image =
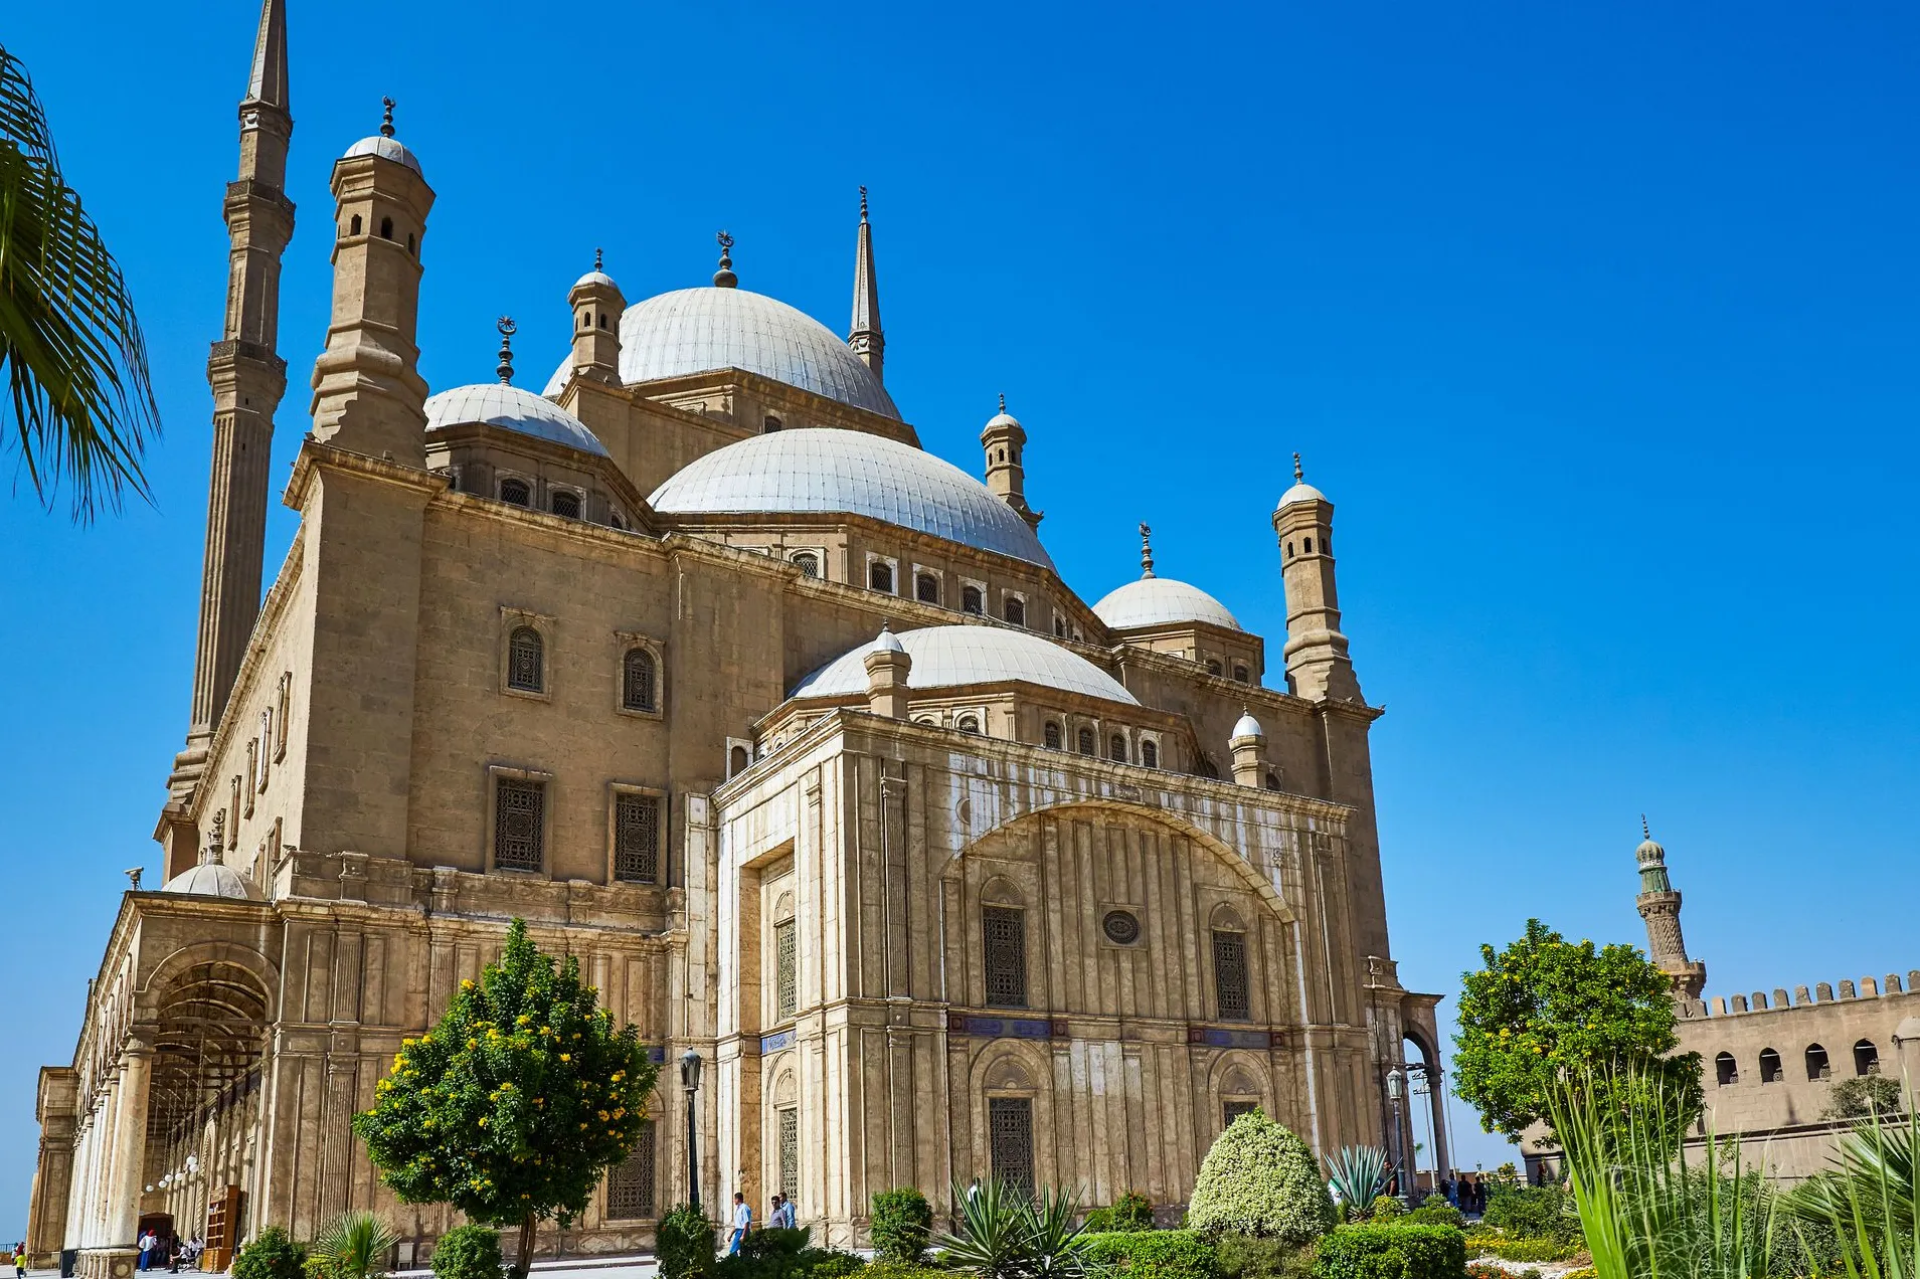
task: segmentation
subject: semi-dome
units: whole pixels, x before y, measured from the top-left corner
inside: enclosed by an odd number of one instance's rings
[[[366,155],[372,155],[401,164],[424,177],[420,163],[410,149],[393,137],[380,135],[374,135],[362,139],[350,146],[343,155],[343,159]]]
[[[461,386],[430,396],[425,405],[428,432],[481,422],[604,457],[610,456],[607,449],[579,419],[542,397],[509,384],[496,382]]]
[[[900,632],[894,637],[912,659],[907,681],[908,689],[939,689],[1016,680],[1134,706],[1139,701],[1111,675],[1064,647],[1032,633],[983,625],[953,624]],[[792,691],[793,698],[821,698],[863,695],[869,690],[865,659],[873,645],[868,641],[808,675]]]
[[[650,506],[663,515],[701,515],[735,513],[827,513],[860,515],[1050,568],[1052,563],[1030,525],[982,484],[947,461],[910,445],[861,432],[831,428],[806,428],[771,432],[739,441],[699,458],[669,478],[651,495]]]
[[[880,381],[841,339],[817,321],[785,303],[742,288],[697,287],[663,293],[626,308],[619,324],[621,381],[629,384],[727,368],[740,368],[842,403],[899,420],[900,414]],[[573,370],[570,358],[562,361],[545,390],[556,395]]]
[[[1128,583],[1110,592],[1093,606],[1094,613],[1111,628],[1120,629],[1196,621],[1234,630],[1242,629],[1234,616],[1214,597],[1194,586],[1174,579],[1146,577]]]
[[[257,895],[252,884],[232,867],[218,862],[202,862],[176,875],[164,885],[162,891],[186,895],[217,897],[241,900],[257,900]]]

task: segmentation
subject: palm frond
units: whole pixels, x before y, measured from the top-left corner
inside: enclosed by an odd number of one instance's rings
[[[380,1215],[364,1210],[349,1210],[332,1219],[320,1232],[313,1245],[311,1255],[319,1257],[331,1279],[376,1279],[385,1274],[385,1262],[398,1238]]]

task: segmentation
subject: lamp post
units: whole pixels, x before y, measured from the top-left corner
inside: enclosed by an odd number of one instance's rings
[[[700,1207],[698,1184],[698,1167],[696,1113],[696,1096],[700,1082],[702,1057],[690,1047],[683,1055],[680,1062],[681,1078],[686,1101],[688,1189],[690,1206],[697,1211]]]
[[[1387,1091],[1392,1113],[1392,1140],[1390,1149],[1393,1154],[1396,1180],[1401,1179],[1405,1156],[1401,1119],[1403,1099],[1405,1095],[1406,1081],[1404,1073],[1396,1066],[1390,1069],[1387,1076]]]

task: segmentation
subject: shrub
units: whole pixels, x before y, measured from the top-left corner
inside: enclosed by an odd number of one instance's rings
[[[1598,1279],[1597,1269],[1591,1265],[1567,1271],[1560,1275],[1558,1279]],[[1795,1270],[1795,1274],[1801,1273]]]
[[[848,1276],[865,1273],[868,1264],[858,1255],[835,1251],[827,1251],[826,1255],[812,1266],[807,1272],[809,1279],[844,1279]]]
[[[269,1226],[251,1241],[241,1247],[232,1262],[230,1273],[233,1279],[304,1279],[307,1250],[290,1237],[285,1230],[277,1226]]]
[[[1156,1228],[1151,1200],[1139,1192],[1129,1192],[1113,1205],[1094,1209],[1087,1214],[1082,1229],[1088,1233],[1150,1231]]]
[[[1848,1078],[1832,1084],[1828,1096],[1828,1103],[1821,1113],[1823,1118],[1836,1120],[1863,1118],[1873,1114],[1895,1116],[1899,1114],[1903,1097],[1901,1084],[1892,1077],[1883,1075],[1867,1075]]]
[[[1464,1225],[1464,1215],[1442,1196],[1435,1194],[1429,1196],[1421,1205],[1404,1214],[1408,1223],[1448,1225],[1458,1228]]]
[[[659,1223],[656,1234],[656,1252],[658,1257],[660,1279],[694,1279],[711,1273],[715,1264],[715,1226],[701,1210],[682,1204],[671,1210]]]
[[[1366,1215],[1370,1220],[1379,1221],[1404,1215],[1407,1209],[1398,1198],[1386,1194],[1376,1196],[1369,1204]]]
[[[1549,1238],[1517,1238],[1485,1241],[1477,1245],[1479,1253],[1514,1262],[1550,1262],[1568,1259],[1578,1253],[1579,1246]]]
[[[862,1279],[954,1279],[952,1272],[924,1264],[903,1263],[876,1259],[868,1264],[859,1273]]]
[[[1459,1279],[1465,1268],[1465,1245],[1460,1231],[1449,1226],[1364,1224],[1338,1227],[1320,1241],[1313,1273],[1316,1279]]]
[[[1187,1219],[1190,1227],[1212,1235],[1227,1232],[1274,1238],[1293,1244],[1305,1244],[1334,1227],[1335,1210],[1313,1154],[1300,1138],[1257,1110],[1240,1116],[1214,1141],[1199,1171]]]
[[[1089,1266],[1131,1279],[1222,1279],[1214,1248],[1196,1232],[1183,1230],[1165,1231],[1131,1230],[1081,1236],[1084,1257]]]
[[[1216,1262],[1225,1279],[1310,1279],[1314,1260],[1312,1246],[1300,1246],[1237,1234],[1226,1234],[1217,1239]]]
[[[927,1199],[916,1187],[903,1187],[875,1193],[871,1199],[871,1241],[878,1260],[917,1264],[923,1259],[930,1239],[933,1214]]]
[[[482,1225],[468,1224],[451,1230],[441,1237],[432,1254],[431,1266],[436,1279],[499,1279],[504,1265],[498,1231]]]
[[[720,1259],[713,1268],[718,1279],[809,1279],[823,1271],[822,1278],[850,1273],[861,1268],[859,1258],[810,1246],[810,1228],[766,1228],[746,1234],[739,1252]]]
[[[1556,1186],[1522,1187],[1498,1188],[1492,1193],[1483,1216],[1484,1225],[1498,1228],[1514,1238],[1550,1238],[1563,1242],[1571,1242],[1581,1234],[1578,1217],[1569,1212],[1566,1193]]]

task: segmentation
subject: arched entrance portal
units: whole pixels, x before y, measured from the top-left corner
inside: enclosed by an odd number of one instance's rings
[[[1405,1035],[1403,1049],[1408,1081],[1408,1110],[1406,1130],[1408,1166],[1417,1187],[1414,1197],[1417,1201],[1438,1188],[1442,1178],[1452,1175],[1450,1134],[1448,1130],[1445,1103],[1445,1083],[1438,1053],[1418,1031],[1409,1029]]]

